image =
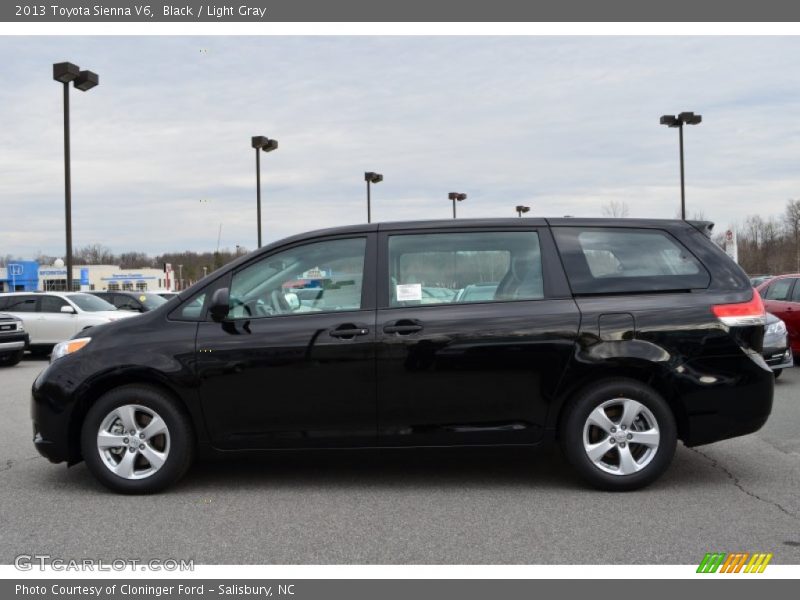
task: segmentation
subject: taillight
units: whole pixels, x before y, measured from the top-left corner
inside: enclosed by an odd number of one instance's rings
[[[711,308],[714,315],[726,325],[731,327],[738,326],[745,326],[764,325],[766,322],[766,312],[761,297],[757,290],[753,289],[753,296],[751,300],[746,302],[730,304],[713,305]]]

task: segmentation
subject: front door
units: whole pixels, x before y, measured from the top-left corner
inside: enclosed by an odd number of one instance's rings
[[[562,271],[557,286],[553,270],[555,257],[552,239],[546,228],[514,229],[495,231],[454,231],[438,233],[399,233],[382,235],[380,269],[388,269],[378,292],[383,307],[378,311],[378,362],[379,434],[382,445],[427,445],[533,443],[541,438],[550,402],[573,351],[579,323],[579,312],[568,292]]]
[[[374,234],[302,243],[259,258],[234,272],[230,281],[230,311],[225,322],[204,321],[199,324],[196,351],[202,406],[213,443],[220,448],[265,448],[373,445],[376,432],[374,267]]]
[[[61,297],[45,295],[40,297],[40,301],[37,310],[37,339],[44,343],[57,343],[69,339],[76,333],[77,325],[77,316],[73,307]],[[73,311],[68,313],[61,312],[62,307],[68,307]]]

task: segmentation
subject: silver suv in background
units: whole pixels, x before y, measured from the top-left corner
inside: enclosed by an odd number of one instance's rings
[[[74,292],[14,292],[0,295],[0,312],[6,313],[22,321],[30,339],[30,351],[35,354],[48,354],[57,343],[69,339],[85,328],[131,317],[137,313],[122,311],[101,299],[86,293]]]

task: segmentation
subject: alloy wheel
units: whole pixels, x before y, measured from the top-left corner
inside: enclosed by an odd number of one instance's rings
[[[113,409],[102,421],[97,434],[97,449],[104,465],[114,474],[124,479],[132,480],[150,477],[160,469],[166,461],[170,450],[170,434],[165,421],[156,411],[138,404],[126,404]]]
[[[583,445],[587,456],[597,468],[607,473],[620,476],[633,474],[645,468],[654,458],[659,448],[660,434],[658,423],[652,412],[642,403],[629,398],[615,398],[599,404],[588,416],[583,427]]]

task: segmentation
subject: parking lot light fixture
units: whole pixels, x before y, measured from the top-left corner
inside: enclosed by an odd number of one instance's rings
[[[367,222],[370,223],[371,221],[371,184],[375,184],[383,181],[383,175],[379,173],[373,172],[364,172],[364,178],[366,182],[367,194]]]
[[[81,91],[87,91],[95,87],[99,84],[99,78],[97,74],[91,71],[84,70],[79,73],[78,77],[74,81],[74,86]]]
[[[677,128],[679,132],[680,177],[681,191],[681,219],[685,220],[686,216],[685,205],[685,186],[684,163],[684,153],[683,130],[683,125],[699,125],[702,121],[702,116],[691,112],[680,112],[677,116],[671,115],[664,115],[660,117],[660,124],[673,128]]]
[[[278,147],[278,141],[264,136],[253,136],[251,139],[251,146],[255,149],[256,161],[256,177],[257,199],[257,245],[260,249],[262,245],[261,210],[261,204],[260,151],[269,152],[276,150]]]
[[[449,192],[448,195],[448,199],[452,201],[453,211],[453,218],[457,219],[456,202],[464,201],[467,197],[467,193]]]
[[[528,206],[518,205],[514,208],[517,212],[519,217],[521,218],[523,213],[526,213],[530,211],[530,207]]]
[[[66,261],[65,291],[72,291],[73,284],[72,275],[73,260],[72,253],[71,200],[71,172],[69,86],[70,81],[78,89],[82,91],[88,91],[99,84],[99,76],[92,71],[82,70],[77,65],[67,62],[53,63],[53,79],[63,85],[64,160],[65,168],[65,199]]]

